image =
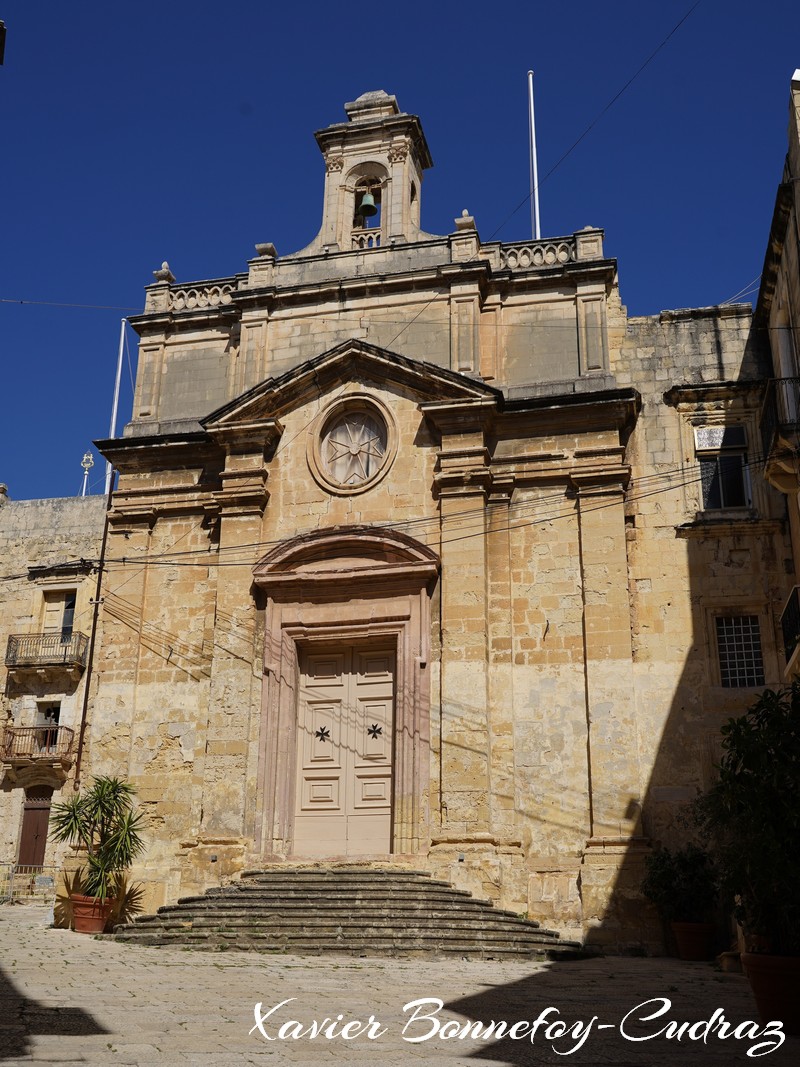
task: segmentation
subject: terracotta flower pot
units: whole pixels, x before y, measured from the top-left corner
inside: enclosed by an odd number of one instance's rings
[[[762,1023],[777,1020],[781,1022],[787,1034],[800,1035],[800,957],[771,955],[759,953],[742,953],[741,958],[742,965],[751,986]]]
[[[706,961],[712,958],[713,947],[714,925],[707,923],[682,922],[671,922],[671,928],[676,940],[679,959],[687,961]]]
[[[114,901],[110,898],[97,898],[73,893],[70,897],[73,914],[73,923],[75,932],[91,934],[95,934],[103,932],[111,914]]]

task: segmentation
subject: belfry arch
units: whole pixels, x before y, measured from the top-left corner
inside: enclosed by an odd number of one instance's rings
[[[265,861],[308,857],[333,859],[351,855],[404,856],[426,851],[429,843],[428,810],[430,748],[430,596],[440,568],[437,554],[408,535],[374,526],[347,526],[318,531],[287,540],[263,557],[254,569],[254,583],[266,596],[263,676],[258,769],[256,851]],[[392,714],[386,719],[385,758],[389,760],[387,795],[389,819],[384,846],[344,852],[334,833],[329,846],[321,841],[309,852],[307,809],[315,800],[303,797],[304,745],[315,735],[322,764],[332,749],[325,744],[338,738],[338,726],[321,717],[317,733],[303,732],[302,672],[311,661],[357,663],[380,657],[392,666]],[[321,808],[336,806],[339,787],[320,764],[315,781]],[[366,783],[378,793],[381,773],[377,767]],[[382,736],[385,726],[369,722],[367,729]],[[362,768],[370,755],[360,752]]]

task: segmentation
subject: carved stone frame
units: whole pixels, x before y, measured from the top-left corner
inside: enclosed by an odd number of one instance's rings
[[[389,407],[378,398],[368,393],[352,392],[339,397],[325,408],[315,419],[310,429],[307,447],[307,462],[313,477],[322,488],[335,495],[348,496],[362,493],[372,488],[385,477],[394,462],[398,445],[398,433],[395,419]],[[323,438],[328,427],[340,416],[351,412],[362,412],[384,424],[386,435],[386,449],[379,469],[363,482],[353,485],[337,482],[328,472],[322,456]]]
[[[254,582],[266,592],[264,667],[258,761],[256,851],[263,860],[285,860],[292,856],[296,779],[298,649],[314,644],[379,640],[396,644],[396,687],[393,742],[392,855],[411,855],[427,851],[429,844],[428,798],[430,766],[430,688],[429,683],[430,593],[440,567],[435,552],[406,535],[378,528],[354,526],[325,530],[288,541],[264,557],[254,570]]]

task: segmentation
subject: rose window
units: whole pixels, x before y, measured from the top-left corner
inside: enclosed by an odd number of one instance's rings
[[[334,482],[344,487],[358,487],[370,481],[382,469],[387,457],[387,427],[379,415],[363,410],[346,410],[328,424],[321,438],[321,460],[326,474]]]

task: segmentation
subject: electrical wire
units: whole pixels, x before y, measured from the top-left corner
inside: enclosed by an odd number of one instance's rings
[[[135,562],[144,565],[242,566],[252,562],[252,557],[240,560],[224,560],[220,558],[224,552],[237,553],[251,551],[262,552],[286,542],[284,538],[268,541],[249,542],[240,545],[224,546],[213,551],[192,549],[175,552],[164,552],[144,557],[107,557],[106,563],[129,566]],[[684,465],[630,479],[625,503],[629,504],[653,495],[670,492],[700,482],[703,476],[680,477],[687,472]],[[373,524],[376,529],[419,532],[426,526],[439,527],[442,517],[438,514],[412,519]],[[564,489],[533,499],[509,504],[509,512],[517,514],[536,509],[545,504],[564,500]],[[754,456],[745,461],[743,467],[752,472],[763,466],[772,455],[791,457],[793,452],[785,451]],[[487,513],[486,506],[458,513],[457,520],[474,519],[482,521]],[[99,562],[91,558],[82,557],[61,563],[61,567],[91,564],[95,565]],[[565,511],[536,521],[547,522],[574,514],[574,507],[571,503]],[[0,577],[0,581],[16,580],[29,576],[27,571],[14,575]],[[651,490],[650,485],[669,478],[669,484]],[[192,557],[196,562],[188,562],[186,556]],[[475,536],[482,536],[484,531],[480,529]],[[631,490],[646,490],[637,494]],[[179,540],[189,535],[186,531]]]
[[[260,541],[220,547],[213,551],[192,549],[181,552],[164,552],[155,557],[162,561],[191,556],[197,558],[199,562],[211,556],[250,550],[265,550],[285,543],[285,537],[272,541]],[[630,478],[628,489],[649,488],[652,483],[657,483],[665,479],[682,479],[664,487],[665,492],[686,484],[686,464]],[[438,526],[441,518],[438,513],[430,516],[370,524],[377,529],[414,532],[426,526]],[[558,489],[545,496],[540,495],[534,500],[525,500],[509,504],[510,509],[517,511],[529,510],[551,501],[555,502],[564,499],[564,489]],[[486,506],[481,506],[458,513],[459,521],[468,518],[482,518],[486,513]],[[767,457],[757,454],[750,457],[744,465],[750,470],[755,470],[764,464]],[[792,454],[780,452],[779,456]]]
[[[193,561],[169,557],[165,554],[147,557],[107,557],[106,564],[126,566],[139,563],[144,566],[186,567],[234,567],[251,566],[258,562],[250,553],[245,559],[225,560],[215,558],[219,553],[202,553]],[[642,493],[627,493],[624,502],[626,506],[651,497],[697,484],[702,481],[702,473],[665,486],[653,488],[646,487]],[[554,522],[564,518],[574,517],[575,511],[574,499],[564,508],[549,515],[540,516],[528,522],[522,522],[509,526],[510,529],[520,529]],[[475,537],[486,537],[486,526],[481,522],[476,532],[450,537],[444,535],[436,540],[443,546]],[[250,548],[260,551],[285,543],[285,539],[250,544],[246,546],[231,546],[233,551],[243,551]],[[584,513],[618,505],[617,501],[586,507]],[[749,471],[764,464],[766,459],[760,458],[743,464]],[[521,502],[520,507],[529,508],[541,507],[541,500]],[[403,529],[403,522],[395,524],[384,524],[380,528]],[[440,523],[440,515],[423,520],[427,523]],[[457,521],[470,514],[465,512],[451,518]]]
[[[759,283],[762,277],[762,272],[760,271],[751,282],[728,299],[721,302],[722,306],[730,304],[736,301],[752,289],[752,287]]]
[[[678,30],[700,4],[703,0],[696,0],[660,43],[616,94],[597,115],[574,142],[541,179],[535,188],[534,193],[544,183],[569,156],[642,73]],[[530,201],[533,192],[529,192],[507,217],[488,238],[489,241],[500,232],[510,219]]]
[[[136,308],[111,305],[99,305],[78,303],[8,298],[0,298],[0,303],[43,306],[80,309],[99,310],[109,310],[124,311],[136,313],[141,309]]]

